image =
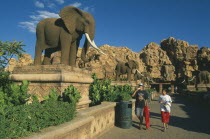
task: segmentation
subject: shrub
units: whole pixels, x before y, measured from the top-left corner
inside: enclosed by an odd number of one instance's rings
[[[15,138],[28,135],[32,132],[36,132],[42,129],[47,127],[56,125],[69,121],[75,117],[76,112],[75,105],[71,104],[67,102],[55,101],[47,101],[43,104],[39,103],[32,103],[28,105],[10,106],[1,107],[0,110],[0,136],[3,138]]]
[[[116,102],[123,101],[121,100],[127,101],[131,99],[132,99],[131,94],[133,93],[132,88],[132,87],[128,85],[120,86],[114,85],[116,86],[111,86],[111,80],[101,80],[97,79],[97,78],[96,74],[93,74],[92,76],[94,80],[94,81],[90,86],[89,92],[90,92],[91,105],[95,105],[99,104],[103,101],[107,101]]]
[[[13,105],[15,106],[25,104],[29,99],[29,98],[31,95],[27,93],[28,89],[29,82],[27,81],[22,81],[22,84],[20,85],[7,81],[9,82],[5,83],[5,86],[1,86],[0,89],[0,104],[3,105]],[[6,81],[8,80],[0,78],[3,80],[7,80]]]
[[[6,93],[3,91],[3,87],[0,88],[0,138],[17,138],[22,136],[26,136],[33,132],[37,132],[46,127],[53,126],[72,120],[76,115],[76,104],[81,96],[77,89],[72,86],[68,87],[63,94],[63,97],[59,96],[55,88],[50,91],[48,96],[43,97],[47,100],[40,103],[36,96],[32,96],[32,103],[26,104],[29,98],[27,93],[28,89],[28,81],[23,81],[22,85],[18,85],[12,82],[9,86],[9,90],[12,92]]]
[[[77,87],[76,89],[73,85],[69,85],[71,86],[67,86],[69,87],[65,89],[63,95],[62,94],[63,101],[75,104],[78,102],[81,97],[80,93],[77,89]]]

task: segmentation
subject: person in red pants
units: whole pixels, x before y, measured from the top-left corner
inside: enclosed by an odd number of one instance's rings
[[[170,117],[171,107],[172,101],[170,96],[168,94],[167,96],[167,91],[168,90],[164,89],[163,88],[162,95],[160,95],[159,100],[158,100],[160,104],[160,108],[162,121],[163,125],[163,132],[165,132],[168,127],[168,125]]]

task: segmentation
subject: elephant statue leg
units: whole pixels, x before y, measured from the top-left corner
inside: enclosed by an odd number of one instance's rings
[[[133,71],[129,70],[128,69],[127,74],[128,81],[131,81],[131,72]]]
[[[210,82],[210,77],[208,73],[207,78],[208,79],[207,84],[209,84]]]
[[[37,65],[41,65],[41,59],[42,49],[39,47],[37,46],[39,45],[37,42],[35,49],[35,55],[34,64]]]
[[[51,59],[51,55],[54,51],[55,52],[54,48],[48,48],[50,49],[46,49],[45,52],[43,64],[46,65],[50,65]]]
[[[118,71],[116,73],[116,80],[119,81],[120,79],[120,75]]]
[[[199,83],[202,84],[203,83],[201,75],[201,73],[199,73]]]
[[[72,38],[70,38],[71,36],[67,34],[63,33],[61,33],[61,39],[62,37],[61,44],[61,64],[69,65],[70,50],[71,45],[69,48],[69,40],[71,43]]]
[[[69,64],[70,66],[74,66],[75,67],[76,66],[76,62],[77,54],[76,56],[78,49],[79,45],[78,41],[76,41],[72,43],[71,46],[70,51]]]

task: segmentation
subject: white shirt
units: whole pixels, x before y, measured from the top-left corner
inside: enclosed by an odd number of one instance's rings
[[[160,111],[169,112],[172,110],[170,109],[172,101],[170,96],[168,95],[160,95],[159,99],[158,100],[158,101],[162,101],[161,105],[160,106]]]

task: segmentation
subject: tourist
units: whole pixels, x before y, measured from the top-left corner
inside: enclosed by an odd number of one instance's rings
[[[174,89],[174,92],[177,93],[178,89],[177,85]]]
[[[139,120],[141,120],[139,116],[138,117],[137,108],[136,110],[137,106],[137,103],[140,95],[144,98],[145,102],[145,105],[147,105],[147,101],[148,97],[147,93],[144,89],[144,85],[145,84],[141,83],[139,84],[139,88],[137,88],[137,90],[132,94],[133,95],[131,96],[136,98],[135,109],[135,113],[137,116]],[[142,121],[143,123],[143,118]],[[141,122],[140,124],[142,124]]]
[[[159,100],[158,100],[160,104],[160,108],[162,120],[163,126],[163,131],[165,132],[168,127],[168,126],[170,115],[171,107],[170,109],[172,101],[170,96],[168,95],[167,94],[167,90],[163,89],[162,94],[161,96],[160,94]]]
[[[142,94],[140,94],[137,100],[136,107],[136,114],[139,120],[140,120],[139,127],[140,131],[142,128],[143,118],[143,114],[145,105],[145,101]]]

